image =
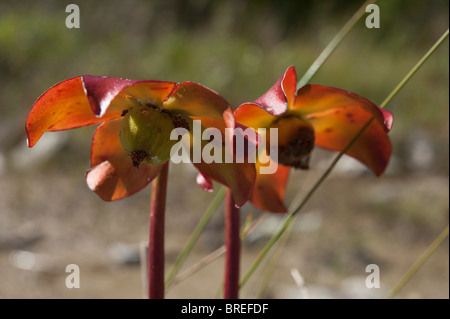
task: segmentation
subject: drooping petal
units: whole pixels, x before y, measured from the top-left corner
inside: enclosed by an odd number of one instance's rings
[[[196,180],[197,184],[204,190],[208,192],[212,192],[214,189],[212,181],[206,176],[199,172],[197,175]]]
[[[218,120],[225,123],[226,127],[234,128],[234,118],[233,113],[227,101],[222,96],[210,89],[194,82],[184,82],[177,85],[170,96],[164,103],[164,107],[176,114],[177,112],[188,117],[207,121],[208,120]]]
[[[218,131],[212,135],[210,135],[211,139],[206,139],[204,133],[211,129],[198,126],[193,129],[190,138],[190,159],[193,164],[201,173],[197,177],[197,182],[204,190],[211,191],[213,187],[212,179],[230,188],[233,194],[236,205],[241,206],[248,200],[255,180],[255,164],[245,159],[245,156],[249,154],[245,149],[250,147],[250,140],[246,140],[244,134],[239,135],[239,137],[232,133],[223,135]],[[236,150],[235,146],[237,138],[244,140],[239,146],[243,146],[244,150]]]
[[[141,163],[138,168],[134,167],[129,155],[123,149],[119,141],[118,134],[120,123],[122,119],[116,119],[104,123],[98,127],[94,135],[91,151],[91,168],[86,175],[86,180],[89,188],[106,201],[118,200],[129,196],[139,191],[151,182],[157,175],[161,169],[162,165],[155,166],[151,166]]]
[[[26,122],[26,128],[29,147],[33,147],[45,131],[57,131],[95,124],[120,117],[124,109],[128,109],[139,103],[149,103],[160,106],[163,100],[168,96],[175,86],[173,82],[147,81],[139,81],[108,77],[101,77],[85,75],[67,80],[55,85],[47,91],[35,102]]]
[[[255,180],[255,167],[253,163],[217,163],[213,162],[208,164],[203,161],[199,163],[194,163],[194,166],[202,173],[204,180],[199,185],[203,188],[210,191],[212,186],[211,180],[214,180],[230,188],[232,192],[234,200],[237,206],[241,206],[249,199]]]
[[[299,90],[295,103],[290,111],[296,112],[311,123],[315,131],[316,145],[331,150],[342,151],[370,119],[375,117],[370,125],[350,149],[347,154],[359,160],[367,166],[378,176],[382,174],[386,168],[391,154],[391,144],[387,132],[392,126],[392,115],[386,111],[382,112],[378,107],[369,101],[352,93],[339,89],[315,85],[308,85]]]
[[[280,164],[278,164],[278,168],[276,172],[272,174],[259,174],[260,162],[256,164],[257,175],[254,188],[251,197],[252,204],[259,208],[269,212],[280,213],[286,212],[287,210],[284,204],[284,196],[290,168]]]

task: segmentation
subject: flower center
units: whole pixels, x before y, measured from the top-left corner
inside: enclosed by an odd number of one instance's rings
[[[170,139],[170,135],[175,126],[170,113],[166,111],[155,107],[151,107],[144,105],[140,105],[134,107],[126,112],[123,112],[123,118],[120,126],[119,135],[119,139],[122,146],[130,155],[133,166],[138,167],[142,161],[150,165],[159,165],[170,159],[170,151],[172,147],[177,141]]]
[[[314,147],[315,137],[314,130],[310,123],[307,122],[296,116],[291,115],[287,115],[273,122],[270,128],[278,128],[278,162],[283,165],[303,169],[309,169],[309,163],[310,155]],[[268,140],[270,142],[270,131],[269,129]]]

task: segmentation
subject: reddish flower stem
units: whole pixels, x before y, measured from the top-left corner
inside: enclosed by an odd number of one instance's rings
[[[227,189],[226,195],[225,212],[225,243],[226,247],[225,268],[224,293],[223,295],[224,299],[238,299],[239,287],[240,252],[240,210],[236,207],[233,199],[231,190]]]
[[[168,161],[163,167],[157,177],[153,180],[152,185],[151,203],[150,208],[149,228],[148,265],[149,265],[148,274],[148,299],[164,299],[164,235],[165,213],[166,194],[168,174]]]

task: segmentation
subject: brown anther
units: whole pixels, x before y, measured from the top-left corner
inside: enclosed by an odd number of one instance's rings
[[[141,162],[145,160],[149,155],[146,151],[140,150],[136,151],[134,151],[130,153],[131,160],[134,167],[138,168]]]
[[[190,127],[188,121],[179,114],[171,114],[171,117],[175,128],[184,128],[189,131],[190,131]]]
[[[313,127],[308,123],[297,117],[293,116],[287,116],[274,123],[271,127],[278,128],[278,162],[283,165],[293,167],[299,169],[309,169],[309,164],[310,156],[315,144],[315,135]]]
[[[278,162],[284,165],[302,169],[309,169],[309,164],[310,154],[314,147],[314,143],[315,139],[314,132],[310,127],[304,126],[306,127],[301,127],[297,130],[297,134],[290,140],[288,144],[279,147]]]

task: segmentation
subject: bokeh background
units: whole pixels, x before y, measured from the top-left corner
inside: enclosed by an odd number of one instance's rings
[[[341,27],[364,2],[358,1],[239,1],[178,0],[156,1],[133,0],[127,1],[21,1],[1,0],[0,8],[0,298],[142,298],[142,283],[139,262],[139,244],[147,239],[150,186],[132,197],[113,203],[102,202],[85,184],[84,174],[89,165],[90,140],[95,127],[46,134],[32,150],[27,148],[24,126],[27,115],[35,100],[54,84],[68,78],[85,74],[144,79],[199,82],[222,94],[232,106],[255,99],[267,90],[291,64],[301,76]],[[276,264],[261,268],[244,288],[240,296],[250,298],[379,298],[385,295],[448,223],[449,202],[449,46],[447,40],[387,107],[395,116],[395,123],[390,135],[395,149],[387,173],[378,179],[346,157],[295,220],[291,235]],[[448,27],[449,2],[445,0],[380,0],[381,29],[367,29],[362,19],[310,82],[347,89],[379,104]],[[189,165],[172,165],[170,169],[166,239],[167,268],[170,267],[214,195],[202,191],[195,184],[196,171]],[[400,293],[399,298],[449,298],[449,248],[447,239]],[[214,298],[220,289],[224,259],[220,258],[167,291],[167,298]],[[333,154],[316,149],[309,170],[293,173],[290,178],[286,202],[305,194],[331,161]],[[223,244],[223,212],[220,208],[209,224],[182,269],[187,269]],[[243,244],[242,273],[246,270],[280,223],[282,216],[272,215],[266,217]],[[81,289],[69,289],[65,287],[66,265],[74,263],[81,268]],[[79,4],[81,14],[81,29],[67,29],[65,7],[71,3]],[[380,289],[367,289],[365,283],[367,264],[376,264],[380,267],[381,285]],[[246,203],[242,211],[242,218],[259,216],[263,213]],[[291,271],[300,273],[304,280],[304,287],[297,286]],[[263,270],[273,268],[273,277],[268,281]]]

